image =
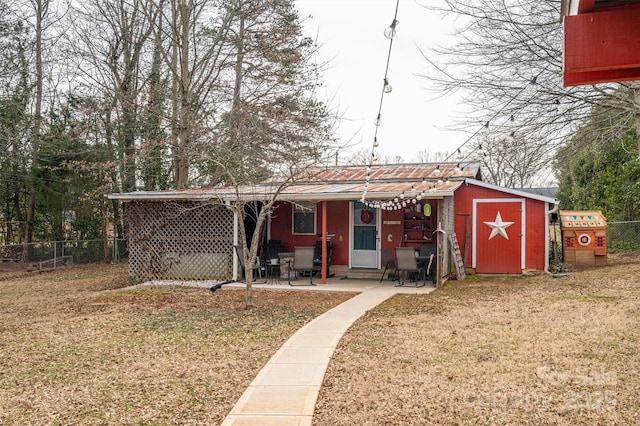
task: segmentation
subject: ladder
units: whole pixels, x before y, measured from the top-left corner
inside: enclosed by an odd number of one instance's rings
[[[457,275],[457,280],[464,280],[466,277],[466,271],[463,259],[462,258],[460,249],[458,241],[455,233],[450,233],[448,236],[449,238],[451,255],[453,256],[455,266]]]

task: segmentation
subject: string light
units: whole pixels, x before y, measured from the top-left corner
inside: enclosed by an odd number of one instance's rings
[[[392,86],[389,84],[388,79],[389,78],[384,78],[384,93],[386,93],[388,94],[392,92]]]
[[[436,192],[438,187],[449,182],[449,178],[459,174],[466,167],[460,162],[476,153],[471,151],[466,157],[462,152],[463,147],[479,134],[487,138],[490,128],[490,122],[498,116],[523,92],[529,95],[535,92],[538,78],[548,67],[547,65],[538,75],[534,76],[526,86],[517,93],[507,102],[502,107],[491,119],[487,121],[450,155],[438,164],[428,175],[438,178],[437,182],[429,187],[428,192]],[[376,127],[374,137],[371,159],[368,170],[370,170],[372,163],[380,159],[375,150],[380,146],[377,137],[377,132],[381,122],[381,113],[384,94],[391,93],[392,88],[387,77],[389,66],[393,40],[396,34],[396,28],[399,22],[397,16],[399,0],[397,0],[394,19],[389,27],[385,29],[385,37],[390,40],[383,85],[377,117],[374,123]],[[370,180],[371,175],[367,174],[364,193],[361,200],[368,206],[385,210],[397,210],[411,204],[415,204],[425,196],[424,191],[416,195],[415,186],[411,185],[412,198],[406,201],[404,190],[391,201],[383,202],[366,202],[366,193]],[[440,168],[441,164],[447,163],[453,155],[457,155],[458,161],[453,169],[449,172],[451,176],[441,176],[442,172]],[[515,130],[512,130],[506,140],[512,143],[515,139]],[[512,128],[515,121],[515,117],[512,113],[509,118]],[[422,181],[423,185],[427,185],[427,178],[423,177]],[[482,157],[488,157],[488,152],[481,152]],[[560,102],[556,101],[558,108],[560,110]],[[479,144],[479,150],[482,151],[482,144]]]
[[[394,17],[393,21],[392,22],[389,27],[388,27],[384,30],[384,34],[385,38],[389,39],[393,39],[395,37],[396,31],[396,27],[399,23],[399,21]]]

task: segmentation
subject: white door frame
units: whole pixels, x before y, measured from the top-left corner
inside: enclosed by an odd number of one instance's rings
[[[371,265],[362,266],[364,265],[353,265],[354,243],[354,219],[355,211],[354,206],[355,202],[350,200],[349,205],[349,267],[352,268],[380,269],[380,243],[381,215],[379,210],[375,211],[376,221],[376,238],[375,259]]]
[[[476,268],[477,244],[477,230],[480,225],[477,219],[477,205],[481,203],[521,203],[521,227],[520,231],[521,237],[521,257],[520,261],[521,265],[521,269],[525,270],[526,260],[526,200],[522,198],[493,198],[491,199],[473,199],[473,206],[472,216],[473,224],[472,249],[472,268]]]

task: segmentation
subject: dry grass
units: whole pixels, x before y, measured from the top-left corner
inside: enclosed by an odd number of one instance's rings
[[[345,335],[329,366],[313,418],[316,425],[505,424],[536,424],[587,425],[640,424],[640,283],[640,258],[611,256],[609,267],[575,272],[568,277],[554,279],[544,276],[522,277],[480,278],[450,285],[428,296],[397,296],[364,316]]]
[[[243,310],[244,291],[240,290],[224,290],[212,294],[206,289],[183,288],[123,289],[127,282],[125,266],[98,265],[87,267],[76,267],[43,274],[25,274],[19,270],[0,273],[0,424],[66,424],[219,424],[264,364],[292,333],[318,314],[347,299],[353,295],[299,292],[255,291],[254,300],[258,308],[250,312]]]
[[[428,296],[397,296],[366,315],[347,332],[330,364],[316,409],[315,425],[391,424],[640,424],[640,294],[638,257],[612,256],[608,267],[574,272],[568,277],[552,279],[545,276],[478,278],[452,284]],[[243,310],[243,291],[225,290],[211,294],[208,290],[185,288],[125,289],[127,282],[124,266],[77,267],[44,274],[0,273],[0,424],[219,424],[269,357],[301,325],[352,295],[298,292],[256,291],[254,299],[259,308],[250,312]]]

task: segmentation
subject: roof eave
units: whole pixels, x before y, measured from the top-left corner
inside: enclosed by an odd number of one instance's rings
[[[535,194],[522,191],[514,189],[502,187],[489,183],[483,181],[479,181],[474,179],[467,178],[465,181],[466,183],[485,188],[507,193],[521,197],[528,198],[549,203],[555,205],[559,204],[559,200],[553,198]]]

